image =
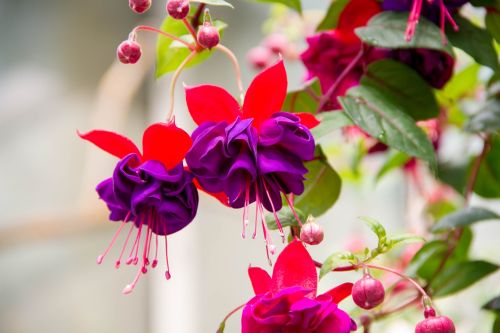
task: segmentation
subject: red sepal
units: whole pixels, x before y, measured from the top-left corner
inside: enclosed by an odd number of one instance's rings
[[[243,118],[254,118],[253,127],[254,125],[257,129],[263,121],[270,118],[272,114],[280,111],[286,97],[287,89],[287,78],[283,60],[280,60],[274,65],[266,69],[257,75],[252,82],[249,87],[244,100],[243,109]]]
[[[249,267],[248,272],[252,285],[254,291],[256,295],[263,294],[269,291],[271,287],[271,278],[267,272],[267,271],[257,267]]]
[[[120,158],[120,159],[131,153],[136,153],[141,159],[141,154],[139,150],[135,144],[131,140],[126,137],[114,132],[103,130],[93,130],[89,132],[84,134],[77,131],[77,134],[83,139],[88,141],[92,143],[101,149],[116,157]]]
[[[220,87],[212,85],[201,85],[199,86],[191,87],[185,86],[186,100],[189,111],[194,122],[198,125],[208,121],[218,122],[225,121],[229,123],[232,123],[240,113],[240,106],[236,99],[227,92],[227,91]]]
[[[274,294],[286,288],[291,287],[300,286],[306,289],[312,290],[309,296],[313,297],[316,295],[317,287],[317,274],[314,262],[302,243],[298,240],[294,240],[288,245],[284,249],[279,256],[274,267],[272,278],[272,282],[271,289],[273,294]]]
[[[379,4],[376,0],[351,0],[346,6],[343,10],[339,17],[338,25],[337,26],[337,30],[343,31],[345,33],[351,38],[358,39],[358,37],[354,34],[354,30],[359,27],[365,26],[370,19],[375,15],[380,12],[381,12],[381,8]]]
[[[143,136],[143,155],[145,160],[156,160],[162,163],[168,169],[170,169],[181,163],[192,144],[192,141],[189,135],[183,130],[177,127],[174,122],[169,123],[157,123],[153,124],[146,129]]]
[[[325,293],[324,294],[324,295],[328,295],[332,297],[332,302],[337,304],[339,303],[350,295],[351,295],[352,291],[353,284],[351,283],[344,283],[332,289]]]
[[[319,125],[321,123],[320,122],[313,114],[307,113],[295,113],[295,115],[299,117],[302,124],[310,129],[311,129]]]
[[[195,179],[194,177],[193,182],[198,189],[211,196],[218,200],[219,202],[228,207],[230,207],[229,203],[229,199],[225,193],[224,192],[212,193],[214,192],[209,192],[204,189],[196,178]]]

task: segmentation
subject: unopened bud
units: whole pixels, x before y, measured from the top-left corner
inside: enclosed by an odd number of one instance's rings
[[[141,55],[141,49],[140,45],[136,42],[132,40],[126,40],[119,45],[117,49],[117,56],[120,62],[124,64],[134,64],[140,59]]]
[[[352,291],[352,297],[355,304],[364,309],[371,309],[377,306],[383,302],[385,296],[385,292],[384,288],[382,284],[379,280],[375,279],[369,274],[365,274],[362,279],[358,280],[353,286]]]
[[[415,333],[455,333],[455,327],[451,319],[445,316],[430,316],[422,321],[416,326]]]
[[[151,6],[151,0],[129,0],[129,6],[134,12],[139,13],[143,13],[147,11]]]
[[[220,41],[220,36],[217,28],[212,25],[211,18],[208,10],[205,10],[204,21],[203,25],[200,26],[197,35],[197,39],[199,44],[204,48],[210,49],[218,45]]]
[[[189,0],[169,0],[166,5],[166,9],[169,15],[173,18],[179,20],[186,18],[188,14],[190,9]]]
[[[322,242],[324,238],[324,233],[321,226],[312,220],[312,219],[308,219],[308,223],[307,221],[302,227],[300,233],[300,239],[304,242],[311,245],[316,245]]]

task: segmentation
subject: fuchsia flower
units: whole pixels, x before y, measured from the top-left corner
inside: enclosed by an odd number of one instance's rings
[[[79,134],[81,138],[91,142],[103,150],[120,159],[111,178],[105,180],[96,187],[99,196],[108,206],[111,221],[122,221],[114,237],[105,252],[96,260],[100,265],[115,242],[126,223],[132,222],[118,260],[114,263],[117,269],[120,265],[122,258],[127,248],[132,232],[136,228],[136,235],[126,261],[126,265],[141,263],[134,281],[123,289],[123,294],[132,292],[141,275],[146,273],[152,256],[152,244],[154,244],[154,258],[151,263],[152,269],[157,266],[159,236],[163,237],[167,246],[167,236],[184,228],[194,219],[198,205],[198,192],[192,181],[193,176],[183,168],[182,162],[186,153],[191,146],[191,137],[173,123],[156,123],[146,129],[143,136],[143,151],[142,155],[133,142],[127,138],[116,133],[102,130],[94,130],[84,134]],[[168,257],[166,253],[166,279],[170,278]]]
[[[242,106],[225,89],[211,85],[204,85],[193,87],[186,87],[186,98],[189,111],[193,119],[199,126],[192,134],[193,145],[186,157],[187,164],[204,191],[218,194],[219,199],[223,198],[223,203],[234,208],[244,208],[243,217],[245,230],[249,220],[248,207],[251,203],[256,202],[254,238],[259,218],[262,224],[268,255],[274,251],[264,218],[263,207],[274,214],[282,236],[284,235],[276,213],[282,206],[282,194],[301,194],[304,190],[304,176],[308,170],[304,167],[304,162],[313,158],[315,146],[314,139],[308,127],[317,125],[317,120],[310,114],[293,114],[280,111],[286,96],[287,86],[286,72],[283,61],[279,62],[258,74],[249,87]]]
[[[324,94],[335,84],[342,73],[356,58],[362,49],[363,45],[361,41],[354,33],[354,29],[365,25],[371,17],[381,11],[380,7],[377,1],[373,0],[351,0],[341,13],[338,25],[336,29],[316,34],[307,38],[308,48],[301,54],[301,58],[307,70],[307,80],[317,77],[319,80]],[[368,48],[354,66],[339,83],[330,99],[329,105],[326,105],[325,110],[329,110],[341,107],[337,101],[337,96],[343,96],[349,88],[358,85],[365,68],[370,63],[386,56],[386,52],[379,49]]]
[[[347,333],[357,329],[355,322],[351,319],[347,313],[338,308],[338,303],[351,294],[352,283],[345,283],[321,295],[316,296],[318,279],[316,269],[313,260],[300,241],[294,240],[280,254],[274,267],[272,278],[264,269],[251,267],[248,272],[256,295],[244,307],[242,317],[242,333]]]

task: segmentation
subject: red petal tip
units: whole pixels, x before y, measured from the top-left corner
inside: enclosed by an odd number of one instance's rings
[[[141,157],[141,155],[137,147],[131,140],[126,137],[114,132],[102,130],[93,130],[83,134],[77,130],[79,137],[83,139],[92,143],[98,147],[112,155],[117,157],[122,158],[131,153],[134,153]]]

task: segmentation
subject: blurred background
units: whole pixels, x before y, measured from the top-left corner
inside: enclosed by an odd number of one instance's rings
[[[162,268],[144,276],[132,295],[123,296],[120,291],[135,276],[135,270],[127,267],[116,270],[113,265],[116,248],[101,266],[96,266],[95,259],[107,246],[117,226],[107,222],[107,211],[93,189],[98,182],[111,174],[115,162],[113,158],[77,138],[76,129],[104,128],[126,134],[138,142],[145,125],[164,118],[167,109],[169,76],[154,80],[155,35],[140,32],[139,39],[143,47],[143,58],[136,66],[127,66],[115,63],[115,48],[136,24],[159,26],[164,16],[164,1],[153,1],[154,7],[145,15],[139,16],[130,11],[126,1],[0,0],[0,194],[0,333],[107,332],[215,332],[221,319],[232,309],[249,299],[253,294],[245,271],[249,264],[266,267],[264,242],[260,236],[257,240],[241,239],[241,212],[221,208],[215,200],[202,195],[198,216],[187,228],[169,238],[169,248],[172,279],[165,282]],[[395,234],[420,217],[408,214],[422,208],[402,174],[394,173],[375,186],[372,182],[352,184],[345,183],[338,203],[318,221],[324,225],[327,241],[311,251],[322,261],[330,253],[360,238],[373,242],[373,238],[356,218],[360,215],[372,216],[380,220]],[[261,25],[267,17],[269,6],[238,0],[233,2],[237,10],[214,8],[212,15],[230,24],[222,40],[242,61],[245,84],[249,83],[254,73],[244,63],[246,52],[262,40]],[[500,292],[500,277],[497,273],[469,290],[438,302],[438,306],[458,322],[458,332],[489,332],[492,320],[490,315],[479,310],[479,306]],[[231,64],[222,55],[217,54],[204,65],[184,72],[179,80],[191,84],[210,82],[236,92]],[[494,222],[477,225],[474,252],[478,258],[497,260],[499,227]],[[410,311],[376,327],[373,331],[411,332],[419,317]],[[176,99],[176,119],[183,128],[192,129],[193,125],[187,117],[182,89],[179,84]],[[287,65],[291,88],[299,86],[304,70],[296,63]],[[320,282],[323,290],[356,276],[347,274],[332,274]],[[239,332],[239,323],[236,315],[228,324],[226,332]],[[309,8],[323,9],[329,1],[304,1]],[[335,159],[333,166],[347,162]],[[499,211],[494,203],[483,203]]]

